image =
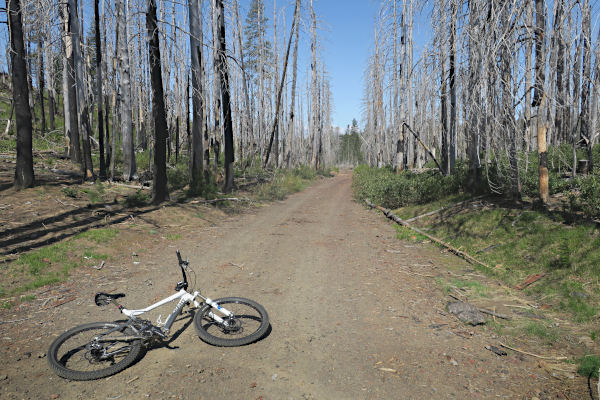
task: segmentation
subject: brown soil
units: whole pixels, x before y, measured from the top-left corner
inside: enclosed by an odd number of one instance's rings
[[[119,237],[110,244],[114,251],[102,271],[83,266],[72,271],[67,283],[35,290],[40,299],[0,311],[0,321],[27,320],[0,324],[0,397],[8,399],[45,399],[58,394],[60,399],[339,399],[460,399],[471,398],[554,399],[582,399],[588,396],[586,377],[551,376],[552,369],[536,359],[508,350],[508,356],[498,356],[484,348],[507,338],[496,338],[490,325],[468,327],[446,312],[448,299],[435,281],[451,274],[474,277],[471,265],[433,246],[397,241],[394,229],[381,214],[368,210],[352,200],[350,190],[351,174],[344,171],[332,179],[324,179],[282,203],[223,212],[208,206],[174,204],[156,209],[150,207],[119,220],[120,215],[96,216],[100,220],[118,224]],[[173,327],[173,336],[168,343],[151,347],[134,365],[111,378],[88,382],[72,382],[55,376],[46,365],[45,352],[54,338],[65,330],[87,322],[120,320],[123,316],[113,307],[96,307],[92,301],[94,292],[115,290],[128,293],[121,303],[130,308],[141,308],[171,293],[180,277],[174,252],[177,247],[198,273],[198,285],[209,298],[238,296],[256,300],[268,310],[272,326],[266,337],[251,345],[235,348],[217,348],[199,340],[191,324],[192,313],[183,314]],[[562,355],[524,339],[512,346],[541,355]],[[171,312],[174,303],[149,316],[152,321]],[[11,193],[1,203],[14,203]],[[61,206],[50,203],[56,214]],[[13,247],[2,249],[6,255]],[[147,233],[154,228],[159,234]]]

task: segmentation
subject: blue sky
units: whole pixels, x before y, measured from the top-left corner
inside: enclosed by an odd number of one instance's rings
[[[334,97],[336,111],[333,119],[335,125],[342,127],[342,131],[355,117],[360,123],[360,101],[362,94],[362,77],[369,48],[372,42],[374,22],[374,16],[379,4],[366,0],[322,0],[314,3],[315,11],[329,26],[329,32],[322,32],[329,41],[325,42],[328,52],[326,56],[326,63],[332,79],[332,89]]]

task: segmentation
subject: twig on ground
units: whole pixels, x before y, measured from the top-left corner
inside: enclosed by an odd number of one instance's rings
[[[75,205],[69,203],[65,203],[60,200],[56,198],[55,197],[55,201],[56,201],[61,204],[64,205],[66,205],[76,207]]]
[[[32,318],[34,318],[34,316],[33,316],[26,318],[17,320],[5,321],[0,321],[0,324],[8,323],[12,323],[19,322],[31,319]]]
[[[496,317],[504,319],[511,320],[512,318],[506,315],[496,313],[496,312],[481,308],[478,308],[479,311],[493,316]]]
[[[452,294],[449,294],[449,296],[461,302],[463,301],[463,300],[456,296]]]
[[[503,306],[508,307],[516,308],[531,309],[531,307],[527,306],[511,305],[507,304],[503,304]]]
[[[554,357],[542,356],[527,352],[508,346],[507,345],[500,342],[498,342],[501,346],[520,353],[532,356],[538,358],[552,360],[563,360],[568,358],[566,357]]]

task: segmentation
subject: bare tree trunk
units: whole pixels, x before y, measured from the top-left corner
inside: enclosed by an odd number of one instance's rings
[[[59,15],[61,22],[61,30],[63,42],[62,41],[64,51],[62,55],[62,81],[63,103],[65,148],[64,157],[71,158],[71,136],[69,94],[70,92],[69,81],[69,53],[71,52],[70,47],[70,38],[68,35],[68,24],[67,9],[66,5],[61,5],[59,9]]]
[[[42,34],[38,32],[37,47],[38,69],[37,73],[38,77],[38,92],[39,100],[41,115],[41,127],[42,131],[46,131],[47,127],[46,123],[44,103],[44,91],[45,87],[44,70],[44,60],[43,41]]]
[[[300,16],[300,0],[296,0],[295,23],[295,38],[293,62],[293,73],[291,95],[291,101],[289,118],[288,123],[288,130],[286,142],[287,151],[285,163],[286,162],[287,169],[291,169],[293,149],[293,144],[295,132],[295,123],[294,118],[296,90],[297,68],[299,34]]]
[[[467,100],[468,127],[469,145],[468,153],[469,163],[469,179],[468,183],[469,191],[473,193],[476,189],[481,177],[481,165],[479,156],[480,144],[480,126],[479,122],[480,110],[476,107],[479,105],[480,93],[478,89],[481,72],[481,59],[480,44],[477,39],[480,37],[479,14],[479,10],[475,1],[469,2],[469,73]]]
[[[152,196],[152,202],[157,205],[169,199],[167,183],[166,166],[166,152],[167,130],[162,77],[158,27],[157,28],[156,7],[155,0],[148,0],[146,16],[146,24],[148,33],[149,49],[149,57],[151,72],[152,98],[152,110],[155,128],[154,159],[154,166]]]
[[[90,137],[92,133],[86,99],[83,72],[83,64],[80,39],[80,34],[79,19],[77,15],[77,0],[69,0],[70,18],[72,32],[73,56],[75,71],[75,76],[77,95],[77,108],[80,112],[79,119],[79,123],[82,128],[82,145],[83,149],[82,160],[82,167],[84,174],[84,180],[94,181],[93,169],[91,156]]]
[[[125,181],[129,181],[133,179],[137,179],[136,163],[133,139],[133,129],[131,99],[129,52],[127,42],[127,17],[125,14],[125,9],[124,0],[116,0],[115,6],[117,10],[117,29],[119,32],[119,43],[120,88],[121,100],[120,104],[121,118],[121,125],[123,152],[123,177]]]
[[[67,82],[69,91],[68,95],[69,115],[69,130],[70,128],[69,137],[69,155],[73,163],[82,163],[80,142],[79,135],[79,126],[78,109],[75,76],[75,71],[73,45],[73,32],[71,13],[68,6],[66,7],[65,23],[67,63],[68,69],[67,67],[68,78]]]
[[[232,190],[234,185],[233,177],[234,173],[233,169],[234,165],[234,148],[232,120],[231,112],[229,80],[228,69],[226,55],[225,29],[223,0],[215,0],[219,35],[218,38],[218,58],[214,61],[219,65],[214,69],[219,71],[220,76],[224,129],[224,146],[225,158],[224,162],[225,174],[225,179],[224,192],[228,192]]]
[[[97,102],[98,106],[98,134],[100,166],[100,171],[99,175],[101,179],[106,179],[106,169],[104,149],[103,104],[102,98],[103,94],[102,85],[102,57],[100,31],[100,25],[99,0],[95,0],[94,3],[95,27],[96,63]]]
[[[450,128],[449,132],[450,136],[449,159],[449,166],[450,174],[454,174],[455,163],[456,159],[457,145],[456,97],[455,72],[456,43],[457,15],[457,5],[455,1],[451,0],[451,13],[450,36],[449,74],[450,92]]]
[[[319,147],[317,129],[318,129],[317,114],[317,74],[316,67],[317,69],[316,48],[317,44],[316,29],[316,16],[314,12],[313,3],[311,0],[311,10],[310,8],[311,16],[311,78],[312,114],[312,120],[311,129],[313,137],[313,141],[312,158],[311,163],[316,170],[319,163]]]
[[[213,88],[213,103],[214,125],[213,140],[212,144],[213,152],[213,175],[216,183],[218,179],[218,161],[220,153],[221,123],[220,117],[221,107],[220,92],[222,87],[220,71],[218,71],[219,62],[215,61],[219,58],[218,51],[219,36],[218,27],[219,22],[216,7],[216,0],[211,1],[213,10],[212,15],[213,47],[213,67],[214,71]]]
[[[592,103],[591,108],[592,110],[590,139],[592,147],[596,143],[596,139],[598,136],[598,100],[600,96],[600,46],[596,46],[595,55],[594,82],[592,92]]]
[[[582,138],[586,145],[588,157],[588,173],[593,172],[592,132],[590,131],[591,121],[590,123],[589,101],[591,78],[591,15],[591,8],[589,4],[589,0],[584,0],[582,7],[582,27],[583,49],[583,69],[582,78],[583,78],[581,94],[581,114],[580,112],[581,134]]]
[[[55,114],[56,112],[55,107],[57,106],[56,101],[55,89],[54,64],[54,56],[50,47],[49,41],[45,37],[44,44],[46,63],[46,69],[48,76],[48,90],[49,116],[49,129],[53,131],[55,128]]]
[[[545,48],[544,44],[545,28],[544,3],[543,0],[535,0],[536,14],[535,54],[535,88],[532,106],[536,108],[536,117],[539,165],[539,184],[540,198],[543,203],[547,202],[549,194],[548,177],[548,163],[546,137],[546,128],[541,111],[545,98],[544,90],[545,78]]]
[[[204,79],[202,65],[202,34],[200,10],[198,4],[198,0],[189,0],[188,4],[189,8],[190,39],[192,86],[193,126],[192,131],[192,153],[190,159],[190,167],[191,177],[190,186],[195,190],[200,188],[205,180],[203,160],[204,154],[203,143],[204,137],[203,136],[204,121],[203,108],[204,96],[202,83]]]
[[[17,155],[14,182],[14,188],[19,189],[33,187],[35,183],[33,165],[32,132],[32,119],[31,110],[29,106],[29,88],[27,82],[27,67],[25,59],[25,49],[23,37],[23,33],[22,12],[20,0],[9,0],[8,17],[8,21],[10,34],[13,101],[15,105],[16,115],[15,119],[16,123],[17,141],[16,145]]]
[[[241,68],[242,82],[245,104],[245,113],[244,113],[246,121],[245,127],[246,127],[249,140],[247,141],[247,145],[250,146],[252,141],[253,136],[253,124],[251,114],[251,104],[249,99],[248,90],[248,83],[246,78],[246,74],[243,55],[242,33],[241,22],[238,14],[239,8],[237,0],[235,2],[235,14],[238,26],[239,35],[238,36],[239,52],[240,64]],[[240,148],[240,159],[242,158],[241,154],[243,154],[243,148]]]
[[[281,79],[281,84],[279,85],[278,92],[276,100],[276,105],[274,117],[273,125],[271,129],[270,137],[266,151],[263,159],[262,168],[266,168],[268,162],[274,139],[277,130],[278,124],[279,111],[281,102],[283,88],[285,83],[285,80],[290,49],[293,36],[294,23],[296,23],[296,17],[299,13],[298,6],[298,0],[296,3],[296,8],[294,14],[294,19],[289,39],[284,62],[284,66]]]

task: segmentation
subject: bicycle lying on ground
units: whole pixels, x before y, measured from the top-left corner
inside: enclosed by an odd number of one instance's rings
[[[195,274],[186,261],[182,260],[180,253],[176,251],[184,279],[175,286],[177,293],[143,309],[128,310],[116,301],[126,294],[97,293],[94,300],[96,305],[103,306],[113,303],[129,319],[126,323],[106,322],[99,322],[82,325],[66,331],[52,342],[47,353],[49,366],[56,374],[64,378],[74,380],[94,380],[116,374],[131,365],[136,359],[142,348],[153,340],[168,340],[170,329],[175,320],[181,313],[184,306],[193,304],[197,309],[194,316],[193,323],[198,336],[204,341],[215,346],[229,347],[246,345],[260,339],[267,331],[269,324],[268,314],[262,306],[251,300],[234,297],[230,297],[213,300],[201,295],[199,291],[188,291],[188,270]],[[158,307],[179,299],[178,303],[174,310],[163,323],[159,317],[155,327],[150,321],[136,317]]]

